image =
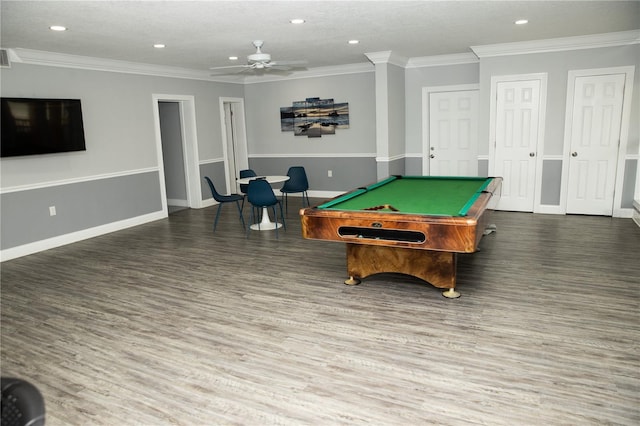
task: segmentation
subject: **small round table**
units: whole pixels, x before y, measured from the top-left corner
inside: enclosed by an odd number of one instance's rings
[[[273,230],[282,227],[282,224],[277,222],[277,218],[278,217],[274,218],[274,222],[271,222],[269,216],[267,207],[263,207],[263,211],[262,218],[261,222],[250,225],[250,229],[263,231],[266,230]],[[252,180],[258,179],[262,179],[266,180],[269,184],[272,184],[284,182],[290,179],[289,176],[271,175],[265,176],[259,176],[244,178],[240,178],[236,181],[238,185],[243,184],[248,184]]]

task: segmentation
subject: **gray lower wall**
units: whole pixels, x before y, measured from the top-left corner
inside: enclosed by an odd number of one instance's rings
[[[1,235],[0,246],[3,250],[128,219],[162,210],[158,171],[129,175],[6,193],[0,195]],[[57,214],[50,217],[49,206],[55,206]]]
[[[356,187],[377,181],[376,174],[376,162],[374,157],[329,157],[254,157],[249,159],[249,166],[260,175],[286,175],[290,166],[304,166],[309,182],[310,190],[321,191],[348,191]],[[328,177],[328,170],[332,171],[332,177]]]
[[[389,176],[396,175],[406,175],[406,169],[405,160],[406,159],[402,158],[400,159],[396,159],[389,162]]]
[[[541,205],[559,206],[561,193],[562,160],[544,160],[542,170],[541,195]]]
[[[636,175],[639,171],[638,170],[638,160],[627,160],[625,163],[624,176],[624,180],[622,192],[621,197],[621,208],[633,208],[634,195],[636,179]]]
[[[200,166],[200,175],[202,178],[201,186],[202,200],[213,199],[212,194],[208,185],[204,179],[205,176],[210,178],[219,194],[227,194],[227,190],[226,175],[224,167],[224,163],[221,161],[217,162],[202,164]],[[231,185],[231,192],[238,192],[237,188],[233,185]]]

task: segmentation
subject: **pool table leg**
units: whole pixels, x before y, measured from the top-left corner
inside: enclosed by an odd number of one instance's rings
[[[354,276],[350,276],[349,279],[345,280],[344,283],[344,284],[351,285],[356,285],[360,283],[362,281],[358,279],[353,277]]]
[[[396,273],[402,273],[420,278],[438,288],[447,289],[442,294],[448,298],[458,298],[461,294],[455,291],[456,277],[456,266],[457,254],[452,252],[443,252],[408,248],[361,244],[347,243],[347,270],[349,277],[344,283],[348,285],[360,284],[360,280],[374,274],[387,272]]]
[[[450,288],[446,291],[442,292],[442,295],[447,298],[458,298],[460,297],[460,293],[455,290],[455,288]]]

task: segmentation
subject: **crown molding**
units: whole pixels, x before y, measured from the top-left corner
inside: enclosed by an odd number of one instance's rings
[[[19,48],[8,49],[12,54],[13,62],[38,65],[70,68],[100,71],[148,75],[165,77],[237,83],[242,83],[242,79],[234,76],[211,76],[209,72],[176,67],[161,66],[157,65],[123,61],[100,58],[66,54]]]
[[[640,43],[640,30],[629,31],[581,36],[550,39],[521,42],[507,43],[479,46],[471,46],[472,51],[480,58],[484,57],[516,55],[521,54],[546,53],[564,51],[618,46],[634,44]]]
[[[406,67],[407,69],[414,68],[438,66],[452,65],[467,64],[478,63],[480,59],[473,53],[469,52],[467,53],[453,54],[411,58],[409,59]]]
[[[521,42],[497,44],[471,47],[472,53],[467,53],[410,58],[402,57],[390,51],[364,53],[370,62],[366,62],[339,66],[313,68],[305,71],[297,71],[284,76],[273,74],[258,76],[232,75],[212,75],[207,71],[115,60],[19,48],[7,48],[10,62],[38,65],[124,73],[241,84],[247,84],[359,73],[375,71],[373,65],[388,63],[405,68],[410,68],[477,63],[479,58],[486,57],[553,52],[627,45],[640,43],[640,29],[622,32]]]
[[[398,55],[391,51],[382,51],[380,52],[375,52],[365,53],[365,55],[374,65],[387,63],[402,67],[404,68],[406,66],[409,59],[405,57]]]
[[[261,76],[239,75],[210,75],[210,72],[183,68],[131,62],[42,51],[18,48],[8,49],[12,62],[37,65],[61,67],[100,71],[147,75],[163,77],[245,84],[296,79],[369,72],[374,70],[371,64],[367,62],[329,67],[319,67],[303,71],[299,71],[283,76],[275,74],[266,74]]]

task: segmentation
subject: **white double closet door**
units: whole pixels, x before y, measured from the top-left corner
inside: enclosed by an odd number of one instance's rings
[[[563,194],[560,209],[566,208],[565,213],[603,215],[612,215],[620,155],[620,145],[625,89],[628,76],[623,72],[601,72],[585,70],[579,73],[569,73],[566,111],[564,149],[562,158],[565,168],[561,182],[557,182]],[[538,209],[542,187],[542,168],[546,104],[546,73],[519,76],[499,76],[492,78],[491,116],[490,135],[493,142],[490,147],[489,170],[490,175],[503,177],[502,194],[497,209],[530,212]]]

